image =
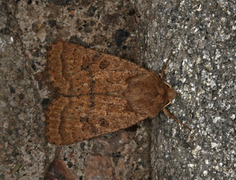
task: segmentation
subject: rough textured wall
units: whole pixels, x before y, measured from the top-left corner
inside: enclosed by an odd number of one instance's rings
[[[1,89],[0,100],[0,130],[1,134],[0,145],[1,152],[0,179],[43,179],[48,171],[49,164],[53,161],[50,167],[51,174],[57,174],[57,170],[65,177],[77,179],[90,179],[94,178],[111,179],[235,179],[235,173],[235,82],[235,13],[236,6],[234,1],[129,1],[114,1],[46,0],[40,1],[34,0],[0,1],[0,85]],[[39,82],[39,73],[43,71],[46,61],[47,47],[59,38],[133,61],[147,68],[159,72],[170,51],[175,51],[167,68],[166,80],[178,92],[179,96],[169,109],[178,119],[194,129],[191,132],[161,114],[153,120],[147,120],[131,128],[101,137],[67,146],[61,146],[61,154],[54,159],[56,146],[47,143],[45,136],[45,129],[43,109],[50,97],[49,90]]]

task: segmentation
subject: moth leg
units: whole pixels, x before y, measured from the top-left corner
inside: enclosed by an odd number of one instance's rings
[[[172,50],[168,57],[168,59],[164,65],[162,69],[161,75],[161,79],[164,79],[165,75],[165,71],[167,63],[169,62],[170,58],[173,53],[173,50]]]
[[[164,80],[164,82],[168,87],[172,88],[172,86],[166,82]]]
[[[165,115],[172,119],[173,119],[180,124],[191,131],[193,129],[190,128],[186,125],[181,122],[176,118],[174,116],[170,111],[165,108],[163,108],[163,111]]]
[[[169,101],[164,107],[164,108],[171,104],[172,102],[173,101]]]

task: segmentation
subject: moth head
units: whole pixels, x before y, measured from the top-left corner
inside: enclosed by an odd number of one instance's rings
[[[165,107],[172,103],[172,102],[177,96],[177,92],[170,86],[172,85],[167,84],[169,83],[164,82],[167,86],[168,90],[167,88],[167,99],[168,101],[164,107]]]

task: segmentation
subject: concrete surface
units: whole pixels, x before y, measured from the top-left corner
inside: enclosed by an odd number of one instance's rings
[[[11,0],[7,1],[1,0],[0,5],[0,90],[0,130],[1,134],[0,145],[0,179],[43,179],[54,157],[56,146],[47,143],[44,132],[44,118],[43,109],[50,97],[50,90],[37,81],[38,73],[42,72],[46,62],[47,48],[56,38],[62,38],[104,52],[116,55],[133,61],[147,68],[160,72],[164,62],[172,49],[174,53],[166,71],[166,79],[177,91],[179,96],[168,109],[181,121],[192,128],[191,132],[163,115],[163,113],[153,120],[147,120],[129,129],[101,137],[67,146],[62,146],[61,158],[75,179],[235,179],[236,162],[235,157],[236,150],[235,121],[236,117],[235,112],[236,68],[235,55],[236,1],[167,1],[120,1],[44,0]],[[103,164],[102,168],[98,164]]]

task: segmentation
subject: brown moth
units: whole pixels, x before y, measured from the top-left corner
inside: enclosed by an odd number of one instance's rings
[[[54,91],[54,97],[47,106],[45,111],[46,121],[46,136],[49,142],[58,145],[64,145],[73,143],[92,138],[127,128],[134,125],[147,118],[154,118],[161,110],[168,116],[174,119],[179,123],[190,129],[190,128],[180,122],[165,108],[176,98],[177,94],[164,80],[165,69],[171,55],[169,57],[162,70],[161,77],[154,71],[149,71],[134,63],[118,57],[100,52],[71,43],[59,40],[50,46],[48,52],[48,59],[45,72],[47,80]]]

